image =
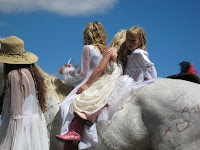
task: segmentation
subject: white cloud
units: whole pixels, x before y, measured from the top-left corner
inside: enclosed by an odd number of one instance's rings
[[[63,15],[70,16],[86,15],[93,14],[97,14],[106,12],[110,9],[114,7],[119,0],[0,0],[0,12],[7,13],[22,13],[26,12],[43,11],[47,11],[52,12]]]

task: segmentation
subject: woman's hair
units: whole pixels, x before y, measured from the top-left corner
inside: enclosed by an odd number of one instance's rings
[[[83,44],[86,45],[92,45],[97,46],[100,50],[102,54],[105,50],[107,46],[106,34],[102,25],[99,21],[94,21],[96,22],[92,22],[88,23],[83,32],[83,42],[84,40]]]
[[[4,68],[6,77],[7,77],[8,73],[13,70],[17,70],[20,76],[20,80],[19,80],[21,87],[20,87],[21,89],[20,90],[24,89],[23,85],[22,84],[22,74],[21,69],[24,68],[28,69],[30,72],[33,78],[35,85],[36,90],[38,95],[39,104],[43,112],[45,111],[46,107],[46,87],[44,83],[44,79],[39,70],[36,66],[35,62],[34,64],[4,64]]]
[[[140,44],[139,48],[145,50],[143,51],[147,51],[146,46],[147,44],[146,39],[146,35],[144,29],[141,27],[134,26],[134,27],[129,28],[126,33],[126,38],[129,37],[137,37],[139,40]],[[127,48],[126,42],[124,42],[121,46],[118,52],[118,55],[117,60],[122,62],[123,64],[124,67],[126,64],[127,59],[127,55],[130,55],[131,51]]]
[[[119,51],[119,49],[123,42],[124,43],[126,39],[126,30],[121,29],[120,31],[116,33],[113,39],[110,44],[110,47],[116,47]]]

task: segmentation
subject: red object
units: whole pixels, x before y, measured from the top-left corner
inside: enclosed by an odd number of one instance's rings
[[[81,112],[75,111],[74,114],[75,118],[79,119],[77,120],[83,121],[86,125],[91,126],[93,125],[93,121],[92,123],[89,119],[88,121],[89,115],[86,114]]]
[[[71,143],[66,142],[64,146],[64,150],[78,150],[78,146],[76,146]]]
[[[81,139],[81,135],[84,129],[84,122],[81,121],[75,118],[73,118],[73,119],[70,126],[69,132],[63,135],[56,135],[56,139],[62,142],[72,142],[73,145],[78,145]]]
[[[199,75],[199,73],[195,70],[193,66],[195,65],[192,63],[191,62],[190,67],[188,71],[188,73],[192,73],[196,75]]]

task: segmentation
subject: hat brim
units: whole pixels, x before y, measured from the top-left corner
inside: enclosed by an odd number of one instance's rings
[[[28,54],[25,58],[20,56],[15,56],[11,55],[7,56],[9,55],[0,54],[0,62],[1,62],[9,64],[32,64],[38,61],[38,57],[34,54],[29,52],[27,52]]]

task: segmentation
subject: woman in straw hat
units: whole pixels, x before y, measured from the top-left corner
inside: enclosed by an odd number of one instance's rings
[[[66,65],[67,68],[63,67],[61,68],[61,72],[64,76],[64,78],[68,83],[70,82],[77,85],[64,100],[61,104],[61,114],[63,121],[61,129],[61,135],[57,135],[56,137],[59,141],[64,142],[68,132],[70,130],[73,128],[75,130],[79,130],[79,128],[84,128],[85,123],[81,121],[76,118],[74,118],[73,114],[71,114],[69,110],[72,100],[76,94],[78,88],[86,82],[94,70],[101,60],[102,59],[102,55],[105,50],[107,46],[106,38],[106,34],[102,25],[99,21],[94,21],[96,22],[89,22],[85,28],[83,32],[83,36],[84,46],[82,52],[80,63],[78,66],[72,66],[69,64]],[[81,149],[87,148],[86,147],[90,146],[90,142],[87,142],[90,135],[88,135],[87,129],[85,129],[83,134],[86,135],[81,139],[79,138],[79,142],[81,141],[80,145],[79,143],[79,147]],[[74,148],[70,147],[66,142],[65,147],[65,149],[72,149]],[[80,135],[83,130],[79,132]]]
[[[24,42],[16,36],[10,36],[1,40],[0,58],[0,62],[4,62],[4,73],[6,76],[6,82],[5,89],[3,97],[3,106],[1,114],[2,116],[2,123],[0,129],[0,150],[49,150],[49,144],[45,119],[42,111],[46,110],[45,109],[45,90],[44,81],[38,70],[35,65],[38,59],[38,57],[32,53],[24,51]]]

